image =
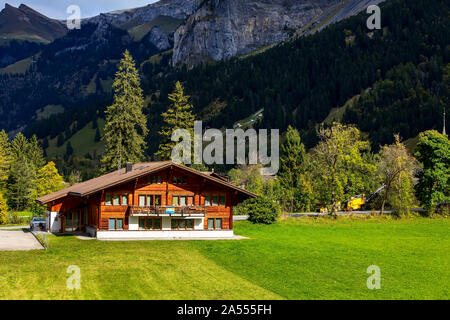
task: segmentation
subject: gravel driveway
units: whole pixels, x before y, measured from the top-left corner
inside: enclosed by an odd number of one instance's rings
[[[43,249],[43,247],[31,233],[27,231],[0,231],[0,251],[7,251],[30,250],[36,250]]]

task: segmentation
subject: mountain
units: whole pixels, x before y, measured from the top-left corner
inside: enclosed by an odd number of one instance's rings
[[[377,4],[383,1],[377,0],[287,0],[283,1],[273,0],[205,0],[200,7],[175,33],[175,40],[172,65],[185,64],[192,66],[209,59],[217,61],[226,60],[237,55],[245,55],[258,49],[285,41],[295,34],[307,35],[314,31],[358,13],[372,4]]]
[[[23,4],[16,8],[8,4],[6,4],[4,9],[0,13],[0,38],[3,40],[8,40],[12,39],[33,41],[38,42],[49,43],[58,38],[64,36],[67,32],[66,26],[61,22],[57,20],[51,19],[43,15],[29,7]]]
[[[0,50],[0,74],[0,126],[12,134],[23,129],[45,114],[45,110],[67,110],[78,107],[103,103],[111,98],[111,87],[117,64],[125,50],[129,49],[138,64],[154,55],[173,47],[173,35],[178,26],[196,9],[197,0],[165,0],[140,8],[108,13],[82,20],[81,30],[73,30],[43,47],[32,47],[27,50],[20,50],[25,46],[10,42],[7,50]],[[13,13],[34,11],[22,5],[17,9],[7,5],[4,16],[10,17]],[[41,35],[46,30],[48,26],[42,26]],[[20,27],[10,27],[16,31]],[[25,57],[23,52],[30,54]],[[54,131],[59,132],[58,127]]]
[[[333,114],[338,112],[340,121],[356,124],[368,135],[375,150],[380,144],[391,143],[394,133],[401,133],[404,139],[413,138],[421,131],[433,128],[442,129],[442,101],[446,101],[444,86],[444,68],[450,61],[450,35],[447,31],[449,21],[447,0],[390,0],[382,4],[382,30],[367,30],[366,21],[369,15],[365,13],[329,25],[334,16],[343,17],[358,11],[358,4],[367,5],[366,1],[347,1],[329,9],[296,32],[292,38],[250,54],[217,62],[201,64],[192,68],[173,68],[171,62],[172,50],[162,52],[153,45],[155,54],[145,52],[151,45],[149,32],[139,41],[126,29],[105,24],[109,31],[103,34],[100,24],[88,24],[77,33],[71,33],[47,46],[34,66],[38,71],[33,82],[19,77],[3,79],[6,88],[23,81],[25,85],[21,92],[4,94],[0,75],[0,103],[11,108],[0,109],[0,122],[8,118],[13,126],[26,125],[25,135],[36,134],[48,146],[47,153],[66,173],[76,167],[83,171],[86,166],[94,168],[101,149],[101,143],[94,141],[96,123],[104,117],[103,111],[111,96],[105,89],[109,87],[122,49],[129,47],[140,68],[146,101],[144,110],[149,128],[147,156],[151,157],[159,143],[158,132],[162,122],[161,113],[167,110],[170,103],[166,95],[171,92],[176,81],[181,81],[194,106],[197,119],[203,119],[205,127],[230,128],[239,123],[249,123],[253,115],[263,113],[262,120],[255,121],[257,128],[276,128],[283,132],[289,124],[299,129],[304,143],[309,148],[317,142],[316,128]],[[62,159],[68,140],[74,146],[81,141],[97,152],[86,155],[87,149],[74,150],[77,157]],[[97,34],[102,34],[101,41],[94,41]],[[31,120],[37,108],[41,108],[35,118]],[[72,48],[69,56],[65,48]]]
[[[89,23],[100,24],[107,23],[128,30],[152,21],[162,16],[168,17],[182,21],[192,14],[197,8],[200,3],[200,0],[162,0],[143,7],[125,10],[121,10],[102,14],[94,17],[83,20],[83,23]]]

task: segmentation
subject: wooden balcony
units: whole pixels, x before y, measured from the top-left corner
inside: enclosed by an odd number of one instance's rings
[[[173,216],[182,217],[187,216],[187,217],[191,216],[196,217],[205,217],[207,208],[206,206],[130,206],[130,216]]]

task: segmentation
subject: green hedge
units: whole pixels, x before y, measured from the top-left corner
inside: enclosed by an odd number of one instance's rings
[[[269,224],[273,224],[279,216],[281,212],[280,206],[274,201],[267,197],[261,196],[256,198],[247,200],[243,202],[239,209],[239,213],[245,215],[249,215],[249,221],[256,223]]]

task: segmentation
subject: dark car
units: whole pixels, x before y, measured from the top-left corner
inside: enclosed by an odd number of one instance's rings
[[[44,218],[40,217],[33,217],[30,222],[30,230],[44,230],[46,225],[46,221]]]

